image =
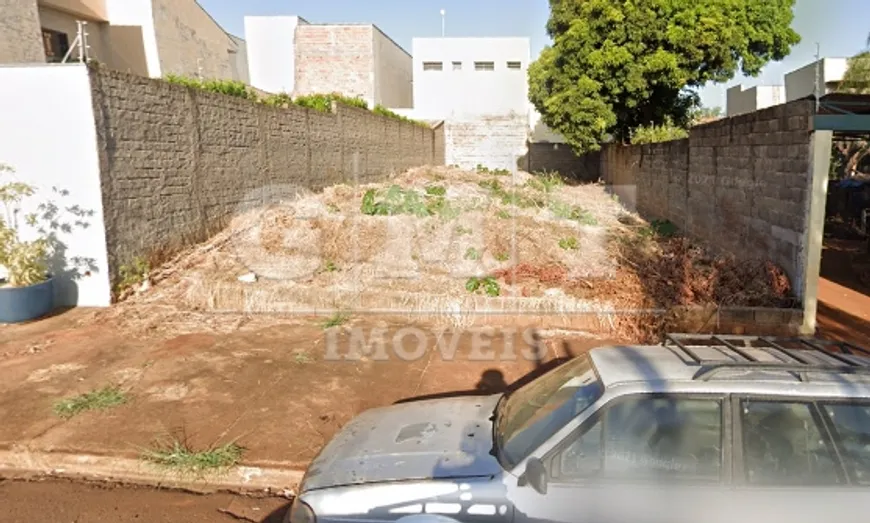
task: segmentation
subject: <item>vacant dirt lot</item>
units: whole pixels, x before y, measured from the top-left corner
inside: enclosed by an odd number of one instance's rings
[[[520,336],[510,338],[498,333],[464,331],[456,334],[454,356],[445,358],[438,348],[438,332],[418,324],[424,340],[408,334],[394,344],[394,335],[408,324],[371,323],[365,326],[357,319],[325,331],[319,318],[253,317],[239,326],[236,318],[226,316],[226,322],[236,328],[230,332],[209,328],[205,321],[197,331],[182,334],[132,335],[130,330],[89,311],[76,310],[28,325],[0,327],[0,409],[4,414],[0,430],[0,447],[63,452],[135,457],[158,442],[178,440],[197,450],[235,441],[245,449],[244,464],[302,468],[338,428],[363,409],[431,395],[499,392],[527,376],[538,374],[566,355],[577,354],[605,342],[579,334],[540,333],[549,337],[541,343],[539,361],[529,361],[521,355],[531,350]],[[65,420],[52,411],[57,401],[111,385],[117,385],[129,399],[123,404],[104,410],[87,411]],[[353,351],[355,331],[371,340],[371,327],[383,328],[387,359],[381,361],[376,353],[346,358]],[[453,343],[453,332],[443,332],[440,337]],[[211,315],[211,321],[220,326],[220,315]]]
[[[111,523],[172,523],[182,521],[186,523],[202,523],[247,521],[257,523],[282,523],[290,501],[283,498],[253,498],[224,493],[201,495],[177,491],[107,484],[82,483],[53,479],[30,481],[0,481],[0,498],[4,502],[0,517],[2,523],[40,522]]]

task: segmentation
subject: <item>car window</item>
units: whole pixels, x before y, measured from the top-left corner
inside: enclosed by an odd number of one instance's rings
[[[857,481],[863,484],[870,484],[870,405],[854,404],[827,404],[824,408],[834,426],[842,450],[845,454],[845,459],[852,467]]]
[[[558,476],[567,479],[589,478],[593,476],[645,478],[668,478],[717,481],[720,477],[722,445],[721,401],[712,399],[677,398],[670,397],[642,397],[626,399],[607,407],[600,419],[572,442],[557,458]]]
[[[499,457],[508,468],[514,466],[536,449],[602,396],[603,388],[588,357],[582,356],[568,362],[531,382],[507,396],[497,413],[495,432]]]
[[[741,406],[744,464],[747,480],[750,484],[769,485],[834,485],[842,482],[829,442],[824,436],[817,419],[813,414],[811,405],[802,403],[774,402],[743,400]]]

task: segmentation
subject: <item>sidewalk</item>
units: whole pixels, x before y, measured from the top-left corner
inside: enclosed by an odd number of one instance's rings
[[[455,361],[444,361],[436,349],[434,336],[427,339],[427,357],[408,362],[394,356],[387,361],[325,361],[327,335],[317,318],[273,318],[266,322],[252,322],[230,333],[200,332],[166,337],[133,335],[111,322],[94,321],[87,311],[74,310],[30,325],[0,327],[0,408],[5,423],[0,424],[0,467],[25,468],[29,462],[39,469],[53,468],[51,461],[86,470],[89,463],[102,463],[95,457],[110,457],[131,473],[165,477],[167,473],[139,460],[142,452],[160,441],[178,440],[196,450],[234,442],[245,448],[241,464],[263,470],[245,469],[233,472],[239,477],[268,475],[261,470],[287,471],[294,478],[342,425],[362,410],[410,398],[462,391],[497,391],[537,369],[533,361],[468,361],[473,343],[469,332],[459,337]],[[118,385],[128,398],[125,404],[103,410],[85,411],[65,421],[52,408],[60,400],[112,385]],[[569,343],[570,350],[576,354],[604,342],[581,337]],[[493,338],[494,354],[501,355],[505,340]],[[338,337],[340,347],[350,347],[347,333]],[[387,340],[405,324],[389,326]],[[416,337],[406,336],[405,345],[416,346]],[[562,356],[553,350],[544,360]],[[266,477],[252,483],[261,486]]]

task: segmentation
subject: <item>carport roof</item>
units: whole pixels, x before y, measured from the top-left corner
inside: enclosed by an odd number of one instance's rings
[[[830,130],[838,133],[870,135],[870,94],[832,93],[819,98],[818,110],[813,123],[813,130]]]

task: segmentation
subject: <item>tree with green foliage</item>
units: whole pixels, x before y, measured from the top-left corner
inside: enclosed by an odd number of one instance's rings
[[[868,34],[867,49],[848,60],[848,66],[842,80],[837,87],[837,92],[853,94],[870,94],[870,36]],[[854,140],[838,140],[834,142],[835,149],[834,154],[838,157],[833,160],[842,166],[846,175],[858,172],[864,161],[870,154],[870,141],[856,139]]]
[[[739,71],[755,77],[769,61],[783,59],[801,38],[791,27],[793,0],[550,0],[551,14],[546,30],[554,41],[529,68],[530,98],[547,126],[559,133],[579,152],[597,149],[607,137],[627,142],[636,127],[663,125],[670,118],[674,125],[684,127],[689,123],[690,111],[699,104],[696,89],[708,82],[725,82]]]
[[[706,107],[698,105],[699,106],[691,110],[689,114],[689,125],[691,126],[698,125],[719,119],[725,117],[721,108],[717,106],[711,107]]]

